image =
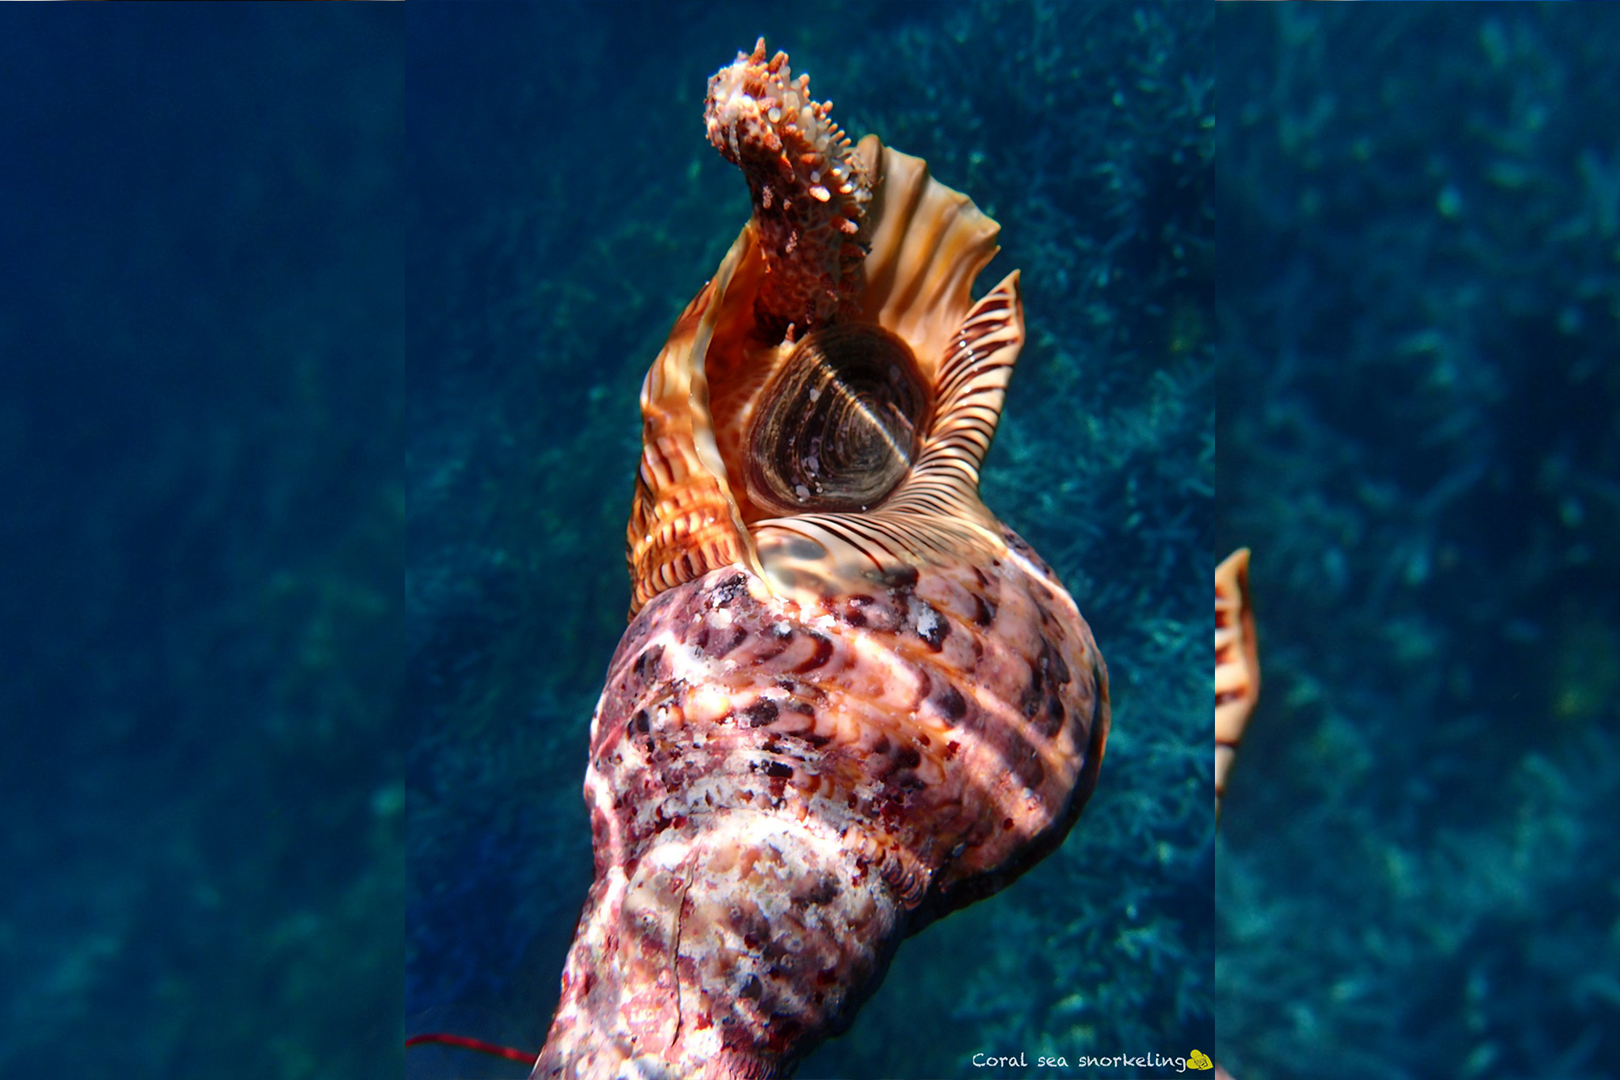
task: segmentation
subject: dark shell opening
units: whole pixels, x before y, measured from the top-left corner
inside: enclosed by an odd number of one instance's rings
[[[840,325],[816,330],[801,340],[763,392],[748,434],[748,494],[753,501],[779,512],[858,511],[876,507],[901,483],[917,454],[931,411],[931,393],[906,342],[880,326]]]

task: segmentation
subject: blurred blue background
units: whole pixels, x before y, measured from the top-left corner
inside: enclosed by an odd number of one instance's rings
[[[1620,1074],[1620,539],[1620,71],[1607,44],[1620,30],[1614,5],[1229,5],[1217,13],[1220,380],[1218,431],[1219,550],[1251,544],[1264,673],[1263,698],[1227,795],[1219,857],[1219,1029],[1223,1063],[1243,1080],[1327,1074],[1367,1077],[1594,1077]]]
[[[401,728],[404,276],[401,11],[355,5],[14,5],[0,12],[0,717],[0,809],[0,1076],[355,1077],[397,1071],[403,885]]]
[[[1031,335],[985,477],[986,500],[1057,566],[1091,620],[1115,677],[1116,728],[1098,795],[1064,850],[1016,886],[913,940],[851,1034],[806,1063],[804,1076],[968,1075],[972,1053],[1186,1052],[1212,1038],[1240,1080],[1350,1070],[1372,1077],[1614,1075],[1619,1025],[1620,597],[1620,143],[1613,131],[1615,10],[1604,5],[910,4],[803,6],[155,7],[9,5],[0,15],[0,565],[4,565],[0,874],[0,1073],[19,1076],[519,1076],[522,1068],[433,1048],[402,1055],[403,1031],[445,1028],[533,1047],[542,1036],[590,863],[580,788],[586,721],[627,604],[620,540],[637,437],[635,389],[647,362],[748,211],[742,181],[702,143],[703,80],[761,32],[790,52],[846,126],[920,155],[1004,224],[1000,269],[1022,266]],[[1267,683],[1213,856],[1208,827],[1207,581],[1214,554],[1252,544]]]
[[[748,211],[742,182],[701,140],[703,80],[761,32],[789,51],[847,127],[921,156],[1004,224],[1000,269],[1022,266],[1031,335],[985,477],[986,500],[1056,565],[1090,619],[1114,673],[1117,724],[1098,794],[1065,849],[1020,883],[911,941],[851,1034],[806,1063],[801,1076],[970,1075],[972,1053],[1183,1053],[1212,1039],[1240,1080],[1332,1071],[1376,1077],[1616,1075],[1620,955],[1620,611],[1620,142],[1614,132],[1616,11],[1605,5],[892,4],[719,6],[8,6],[0,15],[0,567],[0,715],[9,741],[0,761],[0,1074],[20,1076],[520,1076],[522,1068],[438,1049],[401,1052],[402,1033],[436,1027],[537,1047],[590,865],[580,789],[586,722],[628,601],[620,542],[637,437],[635,387],[675,315],[713,267]],[[1216,857],[1209,842],[1207,582],[1213,555],[1252,544],[1266,674],[1264,703],[1235,776]]]

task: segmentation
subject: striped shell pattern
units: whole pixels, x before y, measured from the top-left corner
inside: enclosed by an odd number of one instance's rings
[[[1234,552],[1221,562],[1215,571],[1214,688],[1214,782],[1217,816],[1238,745],[1259,697],[1260,679],[1257,642],[1248,583],[1250,551],[1245,548]]]

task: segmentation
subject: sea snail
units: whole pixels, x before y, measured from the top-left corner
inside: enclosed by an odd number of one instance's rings
[[[763,42],[711,79],[706,114],[709,138],[749,179],[754,213],[712,278],[682,314],[643,383],[644,444],[628,533],[633,607],[593,720],[585,793],[593,828],[595,873],[562,978],[561,999],[533,1077],[763,1077],[784,1075],[819,1041],[842,1030],[878,983],[899,940],[941,915],[1001,888],[1061,843],[1096,783],[1110,717],[1106,669],[1089,629],[1051,568],[979,501],[978,475],[1024,335],[1016,271],[974,303],[971,283],[997,250],[998,226],[962,195],[931,179],[924,162],[865,139],[855,149],[779,53],[767,60]]]

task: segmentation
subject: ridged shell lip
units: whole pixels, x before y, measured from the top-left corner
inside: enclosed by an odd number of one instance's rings
[[[1016,271],[975,304],[970,294],[975,277],[996,253],[999,227],[965,196],[932,179],[924,162],[866,138],[855,153],[880,178],[869,206],[872,248],[861,266],[860,309],[848,316],[854,323],[877,326],[906,342],[928,395],[926,426],[909,475],[878,504],[842,507],[830,514],[811,504],[797,514],[772,501],[753,498],[748,489],[750,424],[794,344],[761,339],[754,321],[755,298],[767,271],[755,222],[745,224],[711,280],[681,319],[648,376],[643,396],[644,464],[629,536],[637,609],[658,592],[727,564],[740,564],[804,605],[817,604],[903,567],[927,565],[940,557],[1000,551],[999,525],[977,497],[979,470],[998,421],[1005,387],[1025,337]]]

